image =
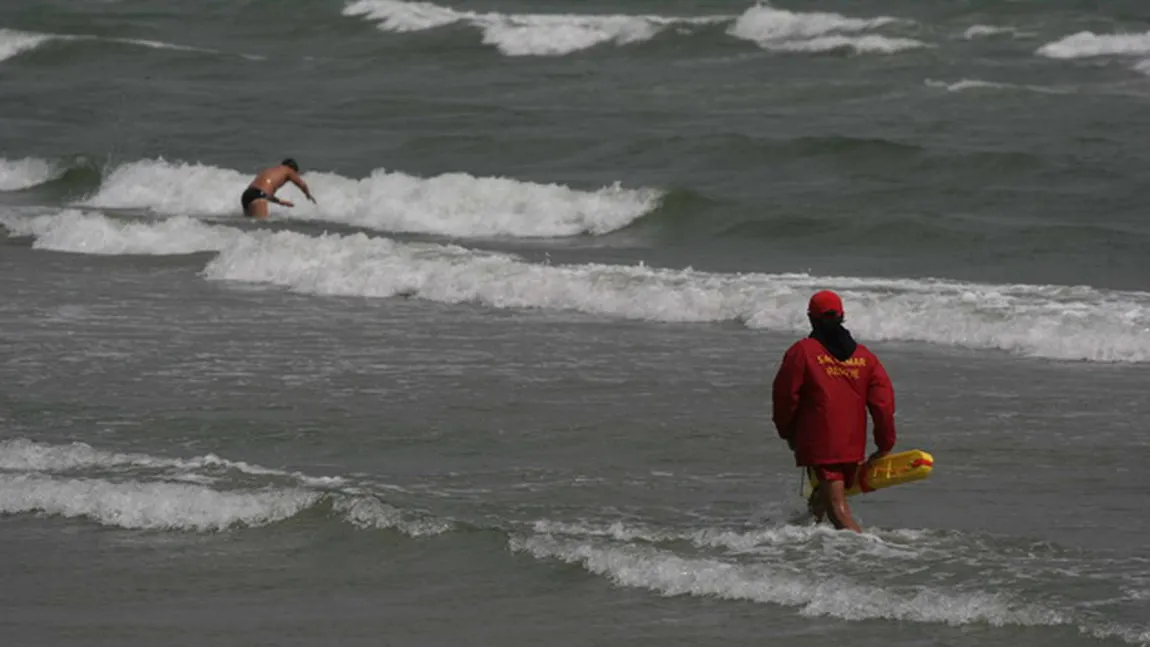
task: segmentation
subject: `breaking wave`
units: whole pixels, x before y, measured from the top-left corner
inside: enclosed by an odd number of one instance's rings
[[[624,45],[651,40],[666,27],[707,24],[724,21],[726,17],[673,17],[628,15],[530,14],[506,14],[491,12],[460,11],[426,2],[405,2],[398,0],[357,0],[344,7],[343,15],[360,17],[376,23],[381,30],[401,33],[427,30],[461,22],[479,29],[483,35],[483,43],[494,46],[502,53],[509,56],[557,56],[584,50],[605,43]]]
[[[53,34],[29,32],[0,28],[0,61],[5,60],[53,42],[86,42],[97,41],[144,47],[151,49],[218,54],[223,53],[216,50],[168,43],[159,41],[142,39],[103,37],[88,35]],[[258,56],[245,55],[246,58],[258,59]]]
[[[64,445],[44,444],[21,438],[0,442],[0,514],[35,514],[84,519],[115,528],[199,532],[219,532],[238,528],[266,526],[290,519],[310,509],[325,507],[344,522],[363,529],[394,529],[414,537],[450,532],[454,524],[386,504],[366,485],[349,486],[347,477],[319,477],[225,459],[212,454],[185,459],[106,451],[77,442]]]
[[[66,171],[54,163],[35,158],[26,158],[15,160],[0,158],[0,191],[14,191],[21,190],[42,184],[58,178]]]
[[[915,39],[885,36],[866,32],[905,21],[891,17],[853,18],[833,13],[800,13],[777,9],[764,5],[759,5],[749,9],[740,16],[728,30],[729,35],[756,43],[765,49],[787,52],[823,52],[846,49],[859,53],[891,53],[929,46]]]
[[[708,25],[729,25],[727,33],[733,37],[754,42],[767,49],[794,52],[822,52],[847,49],[860,53],[890,53],[928,46],[920,41],[864,32],[903,21],[893,18],[852,18],[833,13],[784,11],[760,4],[746,10],[740,15],[672,16],[646,15],[520,14],[462,11],[428,2],[407,2],[399,0],[357,0],[344,6],[343,15],[372,21],[383,31],[397,33],[419,32],[455,24],[469,25],[481,31],[484,44],[493,46],[507,56],[559,56],[581,51],[603,44],[626,45],[648,41],[669,29],[688,34]]]
[[[1088,582],[1091,578],[1075,573],[1076,558],[1054,547],[1012,546],[1002,539],[916,530],[877,531],[863,535],[834,532],[825,527],[780,526],[749,530],[710,528],[676,531],[637,524],[539,521],[527,532],[513,534],[509,540],[510,550],[541,559],[575,564],[620,586],[641,588],[669,596],[692,596],[749,601],[797,608],[801,615],[854,621],[882,620],[962,626],[980,624],[1001,627],[1031,627],[1068,628],[1078,634],[1101,638],[1115,637],[1137,646],[1150,638],[1146,628],[1107,622],[1089,612],[1090,599],[1083,604],[1050,598],[1036,603],[1033,593],[1015,586],[1024,572],[1027,579],[1041,578],[1055,589]],[[1002,582],[950,574],[958,563],[1014,574]],[[902,576],[903,571],[935,573],[929,580]],[[893,564],[896,568],[874,569],[874,563]],[[1112,583],[1111,589],[1122,590],[1121,581]]]
[[[852,330],[865,339],[921,342],[974,349],[996,349],[1037,357],[1104,362],[1150,362],[1150,293],[1098,289],[1086,286],[981,284],[937,279],[895,279],[751,273],[733,274],[604,264],[552,265],[532,263],[513,255],[469,250],[458,246],[401,242],[363,234],[311,236],[291,231],[246,231],[182,217],[156,222],[122,220],[72,211],[35,217],[3,215],[0,220],[14,235],[34,237],[34,248],[95,254],[164,254],[218,251],[202,272],[207,279],[281,286],[309,294],[384,298],[401,295],[445,303],[476,303],[491,307],[572,310],[596,315],[665,322],[738,322],[755,329],[795,332],[805,330],[804,305],[813,289],[837,289],[846,301]]]
[[[1113,622],[1091,610],[1099,597],[1123,604],[1137,604],[1140,598],[1133,584],[1144,581],[1144,565],[1129,564],[1125,574],[1098,581],[1095,572],[1100,565],[1107,574],[1120,565],[1107,555],[1081,555],[1077,550],[1024,540],[947,531],[873,529],[869,534],[838,533],[826,527],[783,525],[750,528],[670,527],[638,522],[493,518],[478,526],[452,521],[389,503],[371,490],[404,491],[401,487],[337,477],[318,477],[213,456],[181,458],[99,449],[83,443],[49,444],[18,438],[0,442],[0,515],[43,515],[85,521],[116,529],[176,532],[234,532],[283,523],[297,517],[328,518],[363,531],[394,530],[416,539],[472,528],[485,528],[503,534],[510,550],[539,560],[571,563],[620,586],[639,588],[670,596],[692,596],[754,602],[795,608],[803,616],[945,624],[953,626],[1033,627],[1142,644],[1150,635],[1146,628]],[[1036,596],[1025,582],[1042,581],[1046,590],[1081,590],[1074,595]],[[875,562],[895,566],[876,570]]]
[[[424,233],[459,237],[480,236],[550,237],[606,233],[625,227],[658,206],[664,192],[654,189],[626,189],[616,184],[593,191],[580,191],[556,184],[545,185],[504,178],[481,178],[458,172],[425,179],[393,171],[376,170],[362,180],[329,173],[309,173],[305,176],[318,204],[307,203],[293,186],[281,190],[280,196],[298,203],[291,209],[270,205],[275,217],[340,223],[391,232]],[[123,164],[112,171],[95,194],[80,203],[90,207],[147,209],[160,214],[239,215],[239,197],[252,175],[207,165],[170,163],[159,159]]]

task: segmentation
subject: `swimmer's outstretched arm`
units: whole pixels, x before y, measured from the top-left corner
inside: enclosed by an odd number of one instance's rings
[[[316,203],[315,199],[312,195],[308,186],[299,174],[292,171],[288,177],[290,181],[298,187],[312,203]]]

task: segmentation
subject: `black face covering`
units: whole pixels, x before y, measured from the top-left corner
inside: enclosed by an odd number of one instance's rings
[[[812,320],[812,332],[810,337],[816,339],[832,356],[841,361],[845,361],[851,357],[857,348],[857,344],[848,330],[844,328],[841,320]]]

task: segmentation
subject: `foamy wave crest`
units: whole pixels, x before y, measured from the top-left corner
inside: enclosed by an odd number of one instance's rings
[[[502,178],[478,178],[462,173],[447,174],[428,179],[419,178],[396,172],[375,171],[366,179],[352,180],[329,174],[316,174],[317,199],[322,202],[313,218],[335,221],[387,231],[435,233],[443,235],[545,237],[608,233],[626,226],[658,205],[663,193],[650,189],[625,189],[617,184],[592,192],[577,191],[564,186],[535,184]],[[306,211],[299,211],[299,217],[309,217]]]
[[[1027,85],[1020,85],[971,79],[963,79],[951,83],[928,79],[923,82],[928,87],[944,89],[949,92],[962,92],[976,90],[998,90],[1023,91],[1056,95],[1069,93],[1074,90],[1067,88]]]
[[[187,217],[175,217],[156,223],[132,222],[115,220],[74,210],[68,210],[57,214],[32,217],[0,216],[0,222],[15,236],[35,236],[34,248],[61,251],[108,255],[136,254],[157,255],[186,254],[220,249],[235,238],[238,232],[234,228],[208,226]]]
[[[6,60],[23,52],[32,50],[53,38],[51,35],[27,32],[0,28],[0,61]]]
[[[452,522],[391,506],[374,495],[373,488],[402,489],[384,484],[350,486],[347,478],[338,476],[322,477],[264,467],[211,454],[184,459],[108,451],[80,442],[59,445],[45,444],[19,438],[0,442],[0,513],[35,513],[92,519],[102,524],[124,528],[199,531],[224,530],[234,526],[256,526],[279,522],[312,507],[328,505],[340,520],[361,529],[393,529],[413,537],[442,534],[456,528]]]
[[[989,37],[1000,36],[1010,36],[1019,37],[1031,35],[1020,31],[1012,27],[1007,27],[977,24],[970,27],[964,31],[963,38],[970,40]]]
[[[741,321],[756,329],[805,331],[804,305],[811,291],[825,287],[837,289],[850,304],[851,328],[864,339],[921,341],[974,348],[994,348],[1053,358],[1107,361],[1150,361],[1150,294],[1137,292],[1106,292],[1083,287],[982,285],[942,281],[894,280],[759,274],[732,275],[608,265],[548,266],[530,264],[506,255],[472,253],[438,246],[418,247],[364,236],[308,238],[288,231],[264,237],[248,237],[226,249],[204,269],[208,278],[269,283],[318,294],[384,297],[403,294],[447,303],[476,302],[496,307],[569,309],[595,314],[669,322]]]
[[[343,9],[344,16],[359,16],[376,23],[381,30],[400,33],[432,29],[456,23],[463,23],[481,29],[483,42],[510,56],[530,56],[565,55],[606,43],[621,45],[648,41],[668,27],[676,26],[681,30],[692,26],[733,22],[727,32],[734,37],[755,42],[768,49],[795,52],[821,52],[847,49],[859,53],[890,53],[929,46],[923,42],[907,38],[894,38],[875,34],[857,35],[863,32],[902,21],[888,17],[863,19],[822,12],[798,13],[758,5],[737,16],[718,15],[689,17],[672,17],[652,15],[507,14],[460,11],[426,2],[405,2],[398,0],[356,0]]]
[[[483,43],[493,45],[506,55],[515,56],[563,55],[611,42],[618,46],[650,40],[658,33],[662,26],[650,19],[625,16],[513,16],[500,17],[489,21],[482,27],[484,32]]]
[[[0,29],[0,62],[24,52],[29,51],[49,42],[77,42],[82,41],[87,42],[98,41],[145,47],[152,49],[220,54],[219,50],[200,48],[151,40],[124,38],[109,38],[90,35],[49,34],[17,31],[8,29]],[[261,58],[252,56],[244,55],[248,58]]]
[[[765,49],[790,52],[821,52],[845,49],[851,49],[858,53],[890,53],[928,46],[923,42],[907,38],[895,38],[874,34],[857,35],[863,32],[905,21],[893,17],[863,18],[852,18],[833,13],[818,12],[802,13],[777,9],[764,5],[757,5],[746,10],[727,30],[734,37],[755,42]]]
[[[12,440],[0,441],[0,470],[57,473],[96,469],[114,469],[123,467],[153,469],[174,469],[183,472],[172,477],[195,476],[206,476],[190,473],[205,470],[215,473],[233,471],[249,475],[287,477],[307,486],[318,487],[340,485],[346,481],[341,477],[315,477],[296,472],[290,472],[263,467],[245,462],[228,460],[212,454],[185,459],[156,457],[145,454],[111,452],[94,448],[83,442],[74,442],[64,446],[38,443],[26,439],[18,438]]]
[[[0,514],[37,513],[68,518],[85,518],[106,526],[128,529],[166,530],[204,532],[270,525],[293,517],[326,501],[349,524],[364,530],[395,530],[415,538],[442,534],[455,527],[449,522],[400,510],[371,497],[327,494],[312,489],[269,486],[257,489],[221,490],[191,474],[176,476],[168,480],[110,480],[102,478],[49,476],[41,474],[0,474]]]
[[[18,160],[11,160],[0,158],[0,191],[10,191],[26,189],[52,180],[61,176],[64,170],[55,164],[44,160],[33,158],[26,158]]]
[[[950,83],[942,81],[936,81],[928,79],[924,82],[928,87],[932,87],[944,89],[950,92],[959,92],[967,90],[980,89],[1001,89],[1014,87],[1007,84],[970,79],[963,79],[956,82]]]
[[[103,181],[97,192],[82,202],[82,206],[106,208],[142,208],[165,214],[200,214],[223,215],[239,213],[239,196],[251,180],[251,176],[233,170],[198,164],[170,163],[161,159],[140,161],[117,166]]]
[[[850,36],[833,35],[813,38],[807,40],[783,42],[772,44],[769,48],[777,51],[798,52],[824,52],[844,50],[850,50],[856,53],[880,53],[889,54],[912,49],[927,47],[925,43],[913,39],[903,38],[894,38],[878,35]]]
[[[416,515],[387,504],[374,497],[356,497],[337,500],[332,506],[335,511],[343,514],[348,522],[361,529],[397,529],[410,536],[416,537],[438,535],[451,531],[454,526],[448,521]]]
[[[241,461],[228,460],[212,454],[184,459],[100,450],[80,441],[61,445],[43,444],[19,438],[0,442],[0,514],[39,513],[74,518],[87,518],[102,524],[121,528],[194,531],[219,531],[238,526],[260,526],[282,521],[312,507],[329,508],[341,521],[365,530],[391,529],[415,538],[448,532],[456,528],[453,522],[391,506],[374,495],[375,488],[403,489],[379,483],[350,486],[347,478],[338,476],[324,477],[263,467]]]
[[[110,42],[139,46],[151,49],[165,50],[186,52],[219,53],[217,50],[206,49],[151,40],[140,39],[113,38],[115,39],[106,39]]]
[[[1150,32],[1134,34],[1117,34],[1101,35],[1090,32],[1081,32],[1044,45],[1037,50],[1037,54],[1053,59],[1073,59],[1112,55],[1150,55]]]
[[[470,12],[460,12],[428,2],[408,2],[400,0],[358,0],[345,6],[342,12],[343,16],[361,16],[377,22],[381,30],[397,32],[409,32],[426,30],[448,25],[478,14]]]
[[[835,541],[843,537],[826,526],[806,526],[784,525],[745,530],[708,528],[674,531],[638,523],[613,522],[607,525],[588,523],[570,523],[542,520],[534,523],[532,529],[535,533],[556,536],[569,536],[585,538],[602,538],[625,543],[643,542],[653,544],[672,542],[687,542],[699,548],[710,549],[723,549],[732,554],[781,554],[786,551],[819,540]],[[870,534],[849,538],[851,543],[843,552],[849,552],[851,559],[873,559],[917,558],[920,554],[917,550],[904,546],[894,546],[883,540],[878,531],[872,530]],[[831,552],[824,548],[821,552],[825,555]]]
[[[1109,623],[1098,626],[1079,626],[1079,632],[1085,635],[1102,640],[1116,638],[1129,644],[1144,647],[1150,646],[1150,629],[1123,626],[1113,623]]]
[[[995,285],[939,280],[818,277],[802,274],[730,274],[599,264],[555,266],[529,263],[513,255],[477,252],[454,246],[400,243],[363,234],[310,236],[288,231],[233,232],[202,272],[209,279],[277,285],[312,294],[372,297],[410,296],[445,303],[478,303],[493,307],[562,309],[615,317],[668,322],[739,321],[752,328],[796,332],[806,331],[805,306],[812,291],[834,288],[845,298],[851,328],[861,339],[915,341],[977,349],[1000,349],[1038,357],[1111,362],[1150,362],[1150,292],[1100,290],[1083,286]],[[124,229],[63,223],[56,240],[72,251],[92,253],[125,247],[115,235]],[[214,228],[192,221],[176,236],[207,240]],[[162,236],[152,243],[162,250],[173,244]],[[100,232],[91,238],[81,232],[89,228]],[[83,218],[104,221],[104,216],[88,215]]]
[[[37,471],[60,472],[92,467],[108,467],[146,463],[150,465],[154,458],[141,454],[125,454],[109,452],[95,449],[84,443],[75,442],[67,445],[51,445],[38,443],[25,439],[20,438],[0,442],[0,469],[16,471]]]
[[[1082,556],[1052,544],[1045,545],[999,537],[930,530],[875,530],[859,535],[834,531],[826,526],[779,526],[737,530],[720,528],[667,528],[635,522],[562,522],[546,520],[536,522],[528,534],[510,537],[511,548],[544,559],[555,559],[579,565],[622,586],[641,587],[668,595],[692,595],[744,600],[797,607],[802,615],[835,617],[846,620],[880,619],[962,625],[978,623],[996,626],[1062,626],[1096,638],[1117,638],[1136,645],[1145,642],[1146,628],[1121,624],[1092,612],[1098,600],[1133,602],[1139,598],[1126,590],[1131,583],[1142,581],[1139,572],[1113,578],[1112,589],[1087,591],[1083,600],[1057,595],[1035,600],[1035,581],[1043,581],[1042,590],[1074,589],[1093,578]],[[877,563],[889,566],[875,571]],[[968,568],[977,563],[977,574]]]
[[[61,479],[30,475],[0,475],[0,511],[7,514],[35,512],[72,518],[85,517],[105,525],[133,529],[220,531],[236,525],[251,526],[267,525],[291,517],[315,503],[321,495],[304,490],[278,489],[224,492],[197,485],[161,482],[114,482],[101,479]]]
[[[803,577],[764,563],[741,563],[709,558],[685,558],[668,551],[645,546],[599,546],[592,542],[562,539],[547,535],[512,537],[510,549],[541,559],[556,559],[581,566],[592,573],[603,576],[622,586],[644,588],[670,596],[689,595],[714,597],[800,607],[803,615],[832,617],[848,620],[883,619],[958,625],[974,623],[1025,626],[1065,624],[1066,619],[1056,612],[1008,601],[1004,596],[981,593],[948,593],[928,588],[902,592],[856,582],[843,578],[820,579]]]
[[[461,22],[482,30],[484,44],[492,45],[507,56],[553,56],[569,54],[607,43],[623,45],[650,40],[669,25],[702,24],[721,21],[726,17],[674,17],[625,15],[521,14],[480,13],[456,10],[426,2],[403,2],[399,0],[358,0],[347,5],[342,12],[346,16],[360,16],[377,23],[381,30],[395,32],[421,31]]]
[[[308,173],[307,180],[318,202],[317,206],[297,198],[294,210],[271,205],[276,217],[346,223],[384,231],[426,233],[453,236],[493,236],[548,237],[606,233],[626,226],[658,205],[663,193],[653,189],[625,189],[615,184],[590,193],[558,185],[545,185],[500,178],[477,178],[460,172],[424,179],[400,173],[378,170],[360,181],[328,173]],[[110,208],[146,208],[162,214],[197,214],[226,215],[239,213],[239,196],[252,178],[233,170],[195,164],[180,164],[149,160],[122,165],[113,171],[95,194],[83,202],[83,206]],[[283,190],[282,196],[296,199],[294,187]]]

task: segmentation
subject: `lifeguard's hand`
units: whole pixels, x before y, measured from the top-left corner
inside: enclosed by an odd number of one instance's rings
[[[311,201],[314,204],[318,204],[316,200],[311,194],[307,195],[307,199]]]
[[[288,207],[294,207],[294,205],[291,201],[285,200],[280,200],[280,205]]]
[[[874,452],[867,460],[867,464],[880,459],[886,456],[891,452],[887,451],[880,451],[882,450]]]

